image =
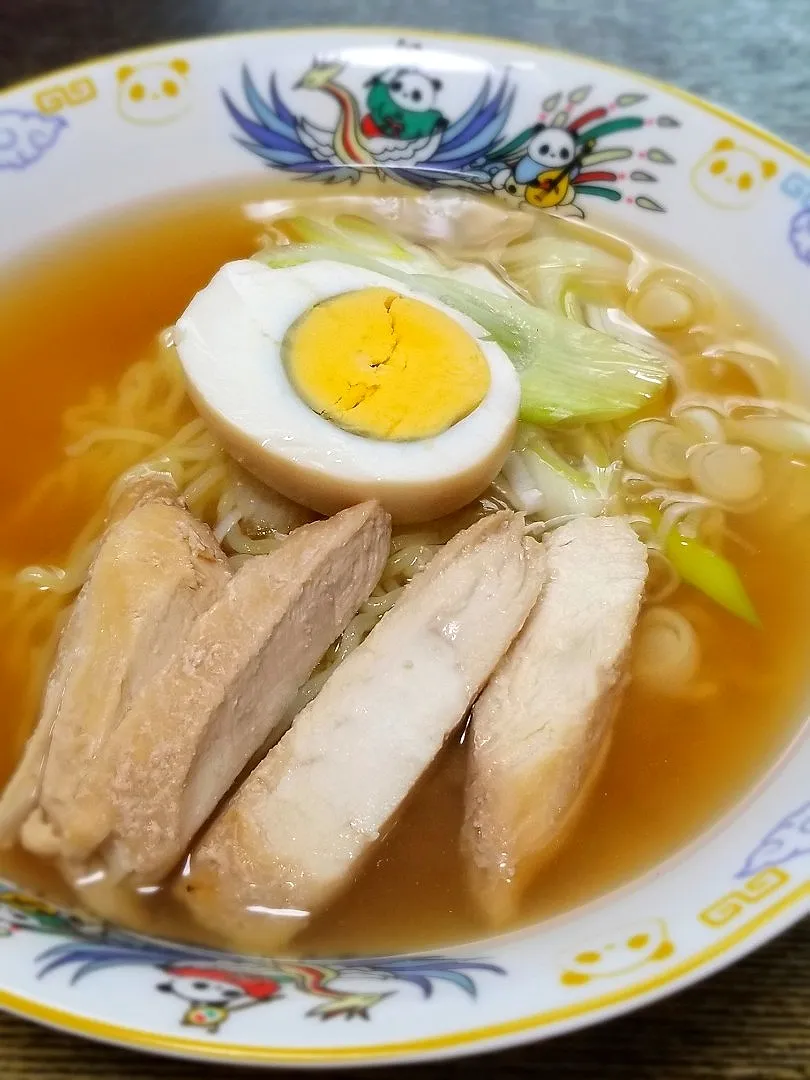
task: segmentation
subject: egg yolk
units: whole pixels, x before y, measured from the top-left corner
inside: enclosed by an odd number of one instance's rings
[[[451,317],[422,301],[398,295],[380,286],[347,293],[320,303],[295,323],[284,339],[284,360],[289,378],[304,402],[315,411],[350,432],[379,439],[412,440],[438,435],[474,410],[486,396],[490,383],[489,366],[476,340]]]

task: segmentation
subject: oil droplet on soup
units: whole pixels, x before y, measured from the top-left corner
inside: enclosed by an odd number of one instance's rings
[[[791,734],[800,702],[809,632],[806,616],[810,594],[810,514],[783,528],[773,529],[771,503],[735,519],[735,560],[764,626],[760,632],[721,610],[698,593],[682,586],[669,605],[687,615],[699,638],[703,659],[695,694],[685,698],[666,698],[631,683],[618,716],[610,755],[595,792],[566,843],[528,891],[519,916],[522,924],[557,914],[615,888],[674,852],[723,813],[774,760]],[[226,261],[246,257],[254,252],[259,228],[240,211],[246,199],[267,196],[266,186],[204,193],[125,213],[119,220],[96,225],[49,247],[47,259],[33,258],[7,276],[0,286],[0,316],[5,412],[0,431],[0,471],[6,526],[0,536],[0,572],[7,575],[32,562],[60,564],[111,480],[105,474],[78,490],[57,489],[31,502],[27,494],[61,460],[60,425],[64,411],[85,401],[94,386],[111,386],[150,349],[157,333],[177,317],[199,287]],[[459,846],[465,777],[465,745],[458,738],[422,782],[354,886],[295,941],[295,949],[309,953],[376,952],[445,945],[486,933],[469,892]],[[13,611],[0,619],[0,783],[10,775],[36,717],[26,690],[30,660],[16,648]],[[184,938],[192,936],[186,915],[160,896],[128,906],[124,918],[154,933]],[[0,854],[0,875],[65,901],[70,897],[50,869],[16,850]],[[739,375],[730,375],[726,392],[739,392]]]

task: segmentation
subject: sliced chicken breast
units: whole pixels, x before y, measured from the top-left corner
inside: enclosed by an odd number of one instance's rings
[[[143,686],[107,749],[108,781],[97,793],[97,829],[93,839],[115,880],[131,874],[137,882],[158,881],[169,872],[241,772],[259,750],[282,735],[286,711],[296,692],[372,591],[382,573],[390,547],[390,517],[378,504],[370,501],[296,530],[274,553],[253,558],[239,568],[217,600],[178,640],[178,647],[160,677]]]
[[[301,712],[292,728],[250,776],[206,834],[192,857],[192,876],[180,879],[177,889],[197,918],[245,948],[277,948],[354,879],[362,862],[389,825],[406,797],[463,719],[474,698],[520,628],[538,595],[542,579],[541,545],[525,537],[522,516],[502,512],[485,518],[455,537],[408,586],[400,600],[358,648],[337,667],[317,698]],[[268,918],[274,911],[290,917]]]
[[[173,477],[169,471],[149,465],[137,465],[121,476],[113,489],[112,502],[107,522],[108,528],[126,516],[137,507],[147,503],[163,503],[176,506],[182,506],[181,496]]]
[[[632,634],[638,615],[647,573],[646,549],[626,521],[614,518],[580,518],[554,531],[544,540],[548,578],[543,594],[523,629],[473,709],[469,736],[471,745],[463,843],[473,872],[473,891],[488,918],[496,925],[511,916],[527,881],[555,851],[596,778],[608,752],[613,720],[623,687]]]
[[[228,564],[210,530],[181,507],[167,477],[139,477],[122,493],[61,636],[54,666],[46,687],[40,718],[17,770],[0,800],[0,837],[8,845],[17,839],[21,826],[24,846],[44,856],[67,855],[83,847],[85,831],[95,823],[100,752],[141,687],[153,678],[198,615],[210,605],[229,579]]]

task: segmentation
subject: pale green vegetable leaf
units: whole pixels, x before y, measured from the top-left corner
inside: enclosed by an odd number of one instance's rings
[[[543,497],[543,513],[546,519],[572,515],[598,516],[606,510],[608,495],[597,486],[585,468],[577,468],[564,458],[538,430],[528,427],[520,427],[518,438],[518,448],[511,453],[519,456],[534,484]],[[591,462],[582,462],[601,476],[602,472]]]
[[[738,572],[731,562],[698,540],[683,535],[677,528],[673,528],[667,538],[666,553],[682,580],[698,589],[715,602],[736,616],[754,626],[760,627],[760,620]]]
[[[334,248],[344,248],[349,251],[359,248],[372,256],[399,261],[414,259],[416,253],[398,241],[395,237],[372,222],[360,217],[346,214],[336,218],[333,225],[305,216],[292,216],[281,219],[277,224],[295,244],[329,245]]]
[[[546,519],[574,515],[598,516],[605,510],[605,501],[592,483],[583,475],[569,466],[555,455],[551,456],[539,453],[533,449],[517,450],[537,489],[543,496],[542,512]]]
[[[540,425],[548,425],[571,420],[590,422],[612,420],[634,413],[660,394],[667,381],[666,365],[661,357],[555,314],[533,306],[517,296],[505,297],[471,285],[432,275],[415,274],[416,283],[436,298],[466,315],[482,326],[510,357],[518,372],[521,384],[520,419]]]

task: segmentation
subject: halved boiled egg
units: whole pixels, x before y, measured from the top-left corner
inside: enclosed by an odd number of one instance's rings
[[[519,379],[510,360],[475,322],[415,289],[371,271],[329,260],[273,269],[254,259],[227,263],[192,301],[176,325],[175,343],[195,404],[230,452],[259,478],[289,498],[326,514],[371,497],[379,500],[399,523],[425,521],[454,511],[477,497],[497,474],[512,443],[520,399]]]

